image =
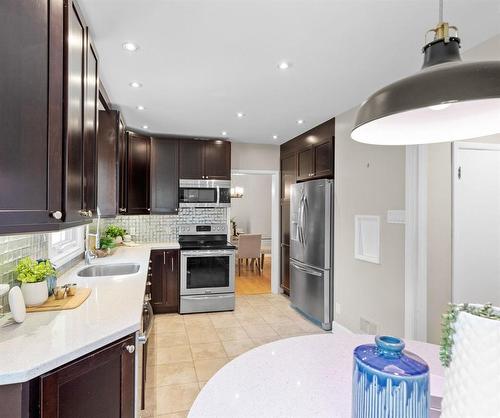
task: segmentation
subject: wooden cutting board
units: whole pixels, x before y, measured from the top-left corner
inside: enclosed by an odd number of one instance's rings
[[[26,310],[28,312],[43,312],[50,311],[67,310],[76,308],[82,304],[89,296],[91,293],[91,288],[77,288],[75,296],[66,296],[64,299],[56,300],[53,295],[49,297],[47,301],[43,304],[39,306],[33,307],[27,307]]]

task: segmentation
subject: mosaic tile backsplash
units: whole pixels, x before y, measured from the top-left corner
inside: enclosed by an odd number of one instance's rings
[[[178,237],[178,229],[179,225],[194,223],[202,224],[227,223],[227,214],[225,208],[181,208],[178,215],[136,215],[118,216],[113,219],[105,219],[101,220],[101,231],[109,224],[116,225],[125,228],[135,242],[168,242],[177,241]]]

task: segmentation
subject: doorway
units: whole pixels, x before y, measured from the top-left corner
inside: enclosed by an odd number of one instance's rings
[[[500,306],[500,145],[484,143],[472,143],[458,142],[453,144],[452,203],[452,299],[453,303],[478,303],[482,304],[490,302],[496,306]]]
[[[235,193],[243,196],[232,198],[232,204],[229,214],[230,223],[229,227],[232,242],[237,246],[241,237],[243,243],[248,242],[246,235],[260,235],[258,254],[252,254],[252,259],[243,258],[236,262],[236,294],[243,294],[279,293],[279,172],[271,170],[232,170],[232,188]]]

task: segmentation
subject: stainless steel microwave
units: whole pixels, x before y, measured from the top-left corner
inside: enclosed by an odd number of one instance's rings
[[[231,203],[230,192],[231,182],[228,180],[193,180],[181,179],[179,183],[179,207],[230,207]]]

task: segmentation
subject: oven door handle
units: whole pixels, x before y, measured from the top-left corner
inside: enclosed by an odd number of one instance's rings
[[[144,306],[148,312],[148,318],[149,316],[148,324],[145,331],[139,334],[137,338],[140,343],[145,344],[147,341],[153,328],[154,322],[154,314],[152,306],[150,302],[149,301],[144,304]]]
[[[181,255],[184,257],[201,257],[222,256],[234,256],[235,252],[234,250],[196,250],[194,251],[181,251]]]

